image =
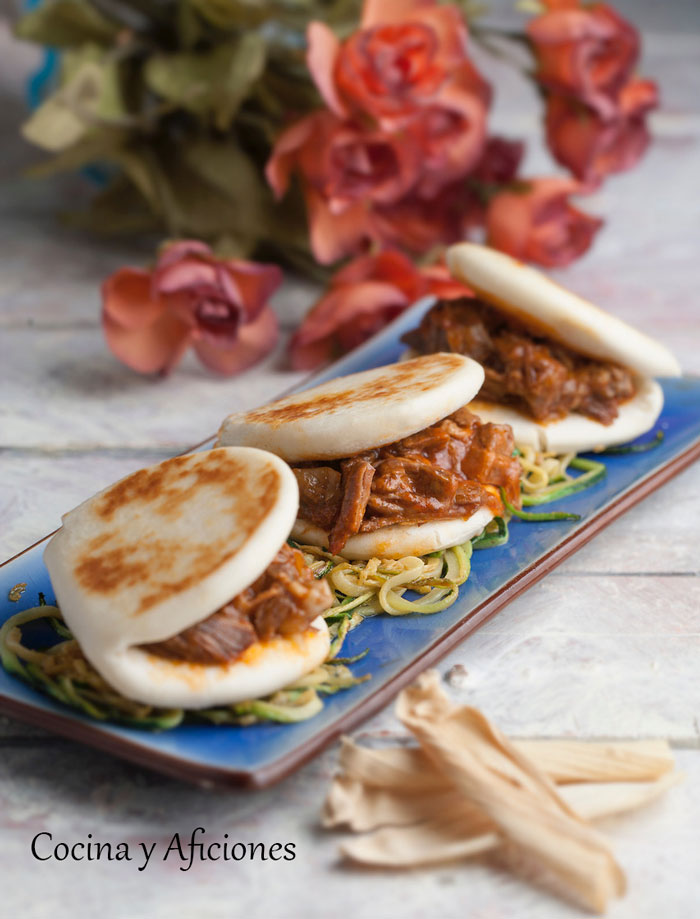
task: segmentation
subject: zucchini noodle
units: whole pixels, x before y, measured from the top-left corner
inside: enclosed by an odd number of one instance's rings
[[[521,467],[520,486],[522,506],[529,506],[548,503],[592,486],[604,478],[606,471],[604,463],[579,457],[574,453],[557,454],[551,451],[537,451],[531,446],[518,446],[516,448],[516,455]],[[574,476],[568,470],[576,470],[581,474]]]
[[[263,722],[293,723],[311,718],[323,708],[323,697],[364,682],[369,676],[355,677],[347,665],[353,660],[343,661],[329,658],[317,668],[294,683],[264,698],[200,710],[164,709],[127,699],[107,683],[84,656],[78,643],[67,628],[57,607],[44,604],[11,616],[0,629],[0,659],[5,670],[63,703],[97,720],[121,722],[130,726],[154,730],[172,729],[185,721],[204,721],[224,725],[248,725]],[[40,650],[24,644],[24,627],[29,632],[41,630],[35,641],[45,639]],[[343,639],[332,651],[336,656]]]
[[[458,597],[458,589],[470,576],[472,541],[463,545],[439,551],[423,557],[407,556],[398,560],[374,558],[364,561],[351,562],[316,546],[294,544],[304,555],[306,562],[318,577],[325,577],[335,595],[336,602],[324,615],[332,637],[329,659],[335,658],[346,635],[366,618],[383,612],[393,616],[437,613],[451,606]],[[415,599],[405,597],[408,591],[419,596]]]
[[[517,457],[522,469],[520,480],[521,490],[524,494],[540,493],[548,488],[553,484],[567,478],[567,469],[575,455],[573,452],[562,454],[557,454],[551,451],[537,451],[531,446],[519,446]]]

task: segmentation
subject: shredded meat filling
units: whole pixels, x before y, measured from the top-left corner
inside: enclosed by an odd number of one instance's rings
[[[329,532],[329,549],[338,553],[352,535],[396,524],[420,524],[431,520],[470,516],[483,507],[488,507],[495,515],[503,511],[497,487],[502,486],[513,503],[519,503],[520,465],[513,456],[513,437],[509,427],[482,423],[467,410],[461,409],[439,423],[397,442],[320,467],[299,467],[294,470],[300,486],[300,518]],[[320,482],[327,483],[327,500],[323,500]]]
[[[166,640],[141,646],[144,650],[161,657],[201,664],[224,664],[238,658],[249,647],[260,640],[265,641],[277,637],[302,633],[314,619],[333,604],[332,594],[325,580],[317,580],[305,563],[301,552],[285,544],[262,575],[252,584],[223,607],[201,622]]]
[[[614,363],[589,359],[558,343],[537,334],[479,299],[466,299],[440,302],[425,315],[419,327],[403,336],[403,340],[421,355],[441,351],[457,352],[472,357],[484,366],[486,379],[479,395],[486,400],[513,404],[526,411],[538,422],[556,420],[571,412],[578,412],[606,425],[611,424],[618,415],[618,405],[634,396],[636,389],[632,372]]]

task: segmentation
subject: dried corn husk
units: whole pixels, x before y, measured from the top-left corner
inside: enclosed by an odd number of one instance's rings
[[[619,742],[593,742],[577,740],[530,740],[512,742],[521,754],[531,759],[556,783],[581,782],[642,781],[653,780],[674,769],[674,759],[669,746],[664,740],[654,740]]]
[[[588,743],[580,741],[509,741],[474,708],[453,706],[441,688],[437,674],[428,673],[400,696],[396,712],[422,746],[369,749],[344,739],[340,760],[342,772],[334,781],[324,806],[323,823],[329,827],[344,825],[365,836],[345,840],[340,851],[358,863],[399,867],[434,864],[491,851],[518,852],[550,872],[560,890],[600,913],[611,896],[623,894],[626,881],[605,840],[586,821],[633,809],[656,798],[679,779],[668,744],[658,741]]]

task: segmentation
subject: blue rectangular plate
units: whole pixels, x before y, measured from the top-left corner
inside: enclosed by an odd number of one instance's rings
[[[452,608],[430,616],[378,617],[367,620],[348,636],[342,654],[350,656],[370,647],[369,655],[352,667],[357,675],[371,674],[371,680],[326,699],[323,711],[311,720],[294,725],[265,724],[246,727],[186,725],[158,734],[94,721],[42,695],[0,669],[0,709],[16,717],[173,776],[202,784],[242,784],[260,788],[281,779],[339,736],[386,704],[404,685],[446,653],[504,605],[562,561],[621,513],[700,456],[700,379],[682,378],[663,382],[666,403],[659,424],[666,434],[662,445],[648,452],[604,457],[608,475],[602,483],[564,500],[564,507],[582,515],[579,522],[535,523],[512,522],[508,545],[474,553],[471,575]],[[36,603],[40,590],[53,603],[53,590],[42,560],[43,541],[0,566],[0,621]],[[396,361],[402,352],[401,334],[415,327],[433,301],[426,298],[413,307],[366,344],[297,388],[303,389],[332,378]],[[9,602],[8,591],[20,581],[28,584],[19,602]]]

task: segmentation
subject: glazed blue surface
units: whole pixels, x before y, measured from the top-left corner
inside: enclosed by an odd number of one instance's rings
[[[514,576],[558,544],[596,512],[700,439],[700,379],[662,380],[666,403],[658,426],[666,433],[662,445],[646,453],[603,457],[608,474],[602,483],[547,507],[574,511],[582,515],[582,522],[528,523],[512,520],[508,545],[474,553],[470,580],[461,588],[459,599],[451,608],[432,616],[378,617],[367,620],[347,637],[342,656],[351,656],[369,647],[369,654],[352,668],[357,675],[372,674],[369,681],[327,699],[323,711],[309,721],[294,725],[265,724],[242,728],[188,724],[160,734],[95,722],[37,692],[0,668],[0,707],[4,698],[90,724],[94,734],[106,733],[125,739],[149,752],[167,754],[192,766],[253,773],[267,769],[279,759],[302,747],[323,729],[339,723],[357,705],[424,652],[442,633],[465,620],[473,609]],[[42,564],[43,543],[0,569],[0,621],[37,603],[40,590],[53,603],[53,594],[47,571]],[[300,389],[334,377],[395,361],[401,353],[400,335],[415,326],[432,301],[424,299],[367,344],[304,384]],[[8,601],[8,591],[18,582],[27,582],[27,588],[18,603]]]

